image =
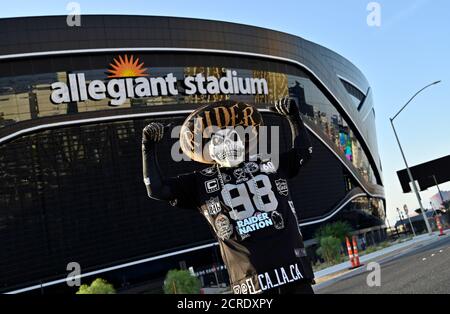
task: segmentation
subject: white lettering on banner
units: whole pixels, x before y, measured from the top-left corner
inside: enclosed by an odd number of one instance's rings
[[[273,221],[270,218],[267,213],[263,213],[252,217],[250,217],[240,221],[237,221],[238,230],[239,234],[247,234],[255,231],[261,229],[268,227],[273,225]]]
[[[205,186],[207,193],[212,193],[220,190],[220,187],[219,182],[217,178],[210,180],[205,182]]]
[[[68,74],[68,83],[62,82],[56,82],[51,84],[52,91],[50,99],[55,104],[57,104],[80,101],[93,100],[110,99],[109,105],[114,106],[122,105],[128,98],[136,98],[162,96],[177,96],[179,93],[177,85],[177,78],[172,72],[163,77],[116,77],[105,82],[100,80],[93,80],[88,83],[84,73]],[[186,95],[203,94],[219,94],[228,95],[232,94],[251,95],[268,95],[268,85],[266,79],[262,78],[248,78],[238,77],[238,72],[227,70],[225,76],[218,78],[210,76],[206,78],[201,72],[195,76],[188,76],[184,78],[184,92]]]
[[[261,172],[270,174],[271,173],[275,173],[276,171],[276,169],[273,163],[269,161],[270,162],[262,163],[260,166],[261,169],[260,170]]]
[[[254,181],[256,182],[256,186],[248,182],[235,185],[233,184],[226,184],[224,189],[221,192],[223,199],[229,199],[232,203],[227,205],[236,208],[242,205],[244,210],[237,212],[234,211],[230,212],[230,216],[233,220],[240,221],[253,216],[255,211],[257,209],[262,212],[273,212],[278,206],[278,201],[272,189],[272,185],[268,176],[260,174],[254,177]],[[260,197],[268,197],[268,203],[261,204],[258,199]],[[235,190],[237,195],[232,197],[231,191]],[[258,187],[257,183],[262,182],[262,186]],[[252,205],[251,198],[253,201],[256,207],[256,208]],[[254,196],[250,198],[249,192]]]
[[[258,281],[258,285],[254,282],[252,278],[246,279],[245,283],[237,284],[233,286],[233,292],[236,294],[255,294],[284,285],[290,283],[303,279],[304,277],[300,270],[299,265],[296,263],[290,265],[286,267],[280,267],[271,271],[263,273],[257,275],[255,279]],[[257,285],[260,289],[256,290]]]

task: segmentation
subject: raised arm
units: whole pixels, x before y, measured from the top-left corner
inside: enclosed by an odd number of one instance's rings
[[[295,101],[291,99],[285,98],[277,103],[275,108],[277,112],[286,117],[290,124],[292,133],[292,148],[287,152],[280,155],[280,170],[284,172],[286,176],[291,178],[297,175],[301,167],[307,163],[311,159],[312,153],[312,144],[307,130],[302,120],[299,109]]]
[[[167,184],[165,184],[165,180],[162,175],[158,164],[156,152],[158,143],[161,141],[164,135],[164,126],[160,123],[153,123],[148,124],[143,130],[142,135],[142,150],[143,172],[143,177],[147,192],[149,197],[154,199],[170,201],[175,197],[172,194],[171,187]]]
[[[196,178],[195,173],[184,174],[174,177],[165,177],[162,173],[159,166],[157,158],[157,149],[158,145],[164,136],[165,128],[161,123],[151,123],[143,129],[142,142],[143,179],[147,190],[147,193],[150,198],[169,202],[172,206],[176,206],[181,208],[196,209],[196,193],[195,195]]]

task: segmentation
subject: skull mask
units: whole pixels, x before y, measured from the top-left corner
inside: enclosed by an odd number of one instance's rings
[[[232,128],[228,128],[219,130],[212,135],[211,140],[208,147],[211,158],[221,166],[224,167],[234,167],[238,165],[244,161],[245,155],[245,146],[239,134]]]

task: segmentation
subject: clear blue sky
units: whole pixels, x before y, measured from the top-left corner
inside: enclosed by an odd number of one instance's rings
[[[391,223],[397,219],[395,208],[407,203],[410,208],[418,208],[414,195],[403,195],[395,171],[404,168],[388,119],[420,88],[435,80],[444,80],[441,84],[433,87],[417,98],[397,120],[398,131],[409,162],[413,165],[450,154],[450,101],[450,2],[446,0],[378,0],[381,7],[381,27],[369,27],[365,21],[369,12],[365,9],[370,1],[362,0],[337,1],[333,0],[300,1],[234,0],[221,1],[203,0],[188,1],[182,0],[135,0],[121,1],[81,0],[81,14],[132,14],[178,16],[222,20],[254,25],[291,33],[323,45],[343,55],[361,69],[371,83],[375,97],[379,147],[383,164],[385,185],[387,197],[388,217]],[[0,17],[67,14],[66,5],[69,1],[35,1],[15,0],[1,3]],[[433,189],[422,193],[425,204],[429,206],[428,198],[437,191]],[[450,191],[450,183],[441,186]]]

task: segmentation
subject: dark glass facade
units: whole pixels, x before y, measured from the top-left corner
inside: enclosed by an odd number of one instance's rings
[[[155,257],[154,261],[105,273],[114,281],[129,282],[161,278],[169,268],[184,266],[207,270],[211,264],[221,264],[215,246],[188,251],[214,242],[208,226],[198,213],[173,208],[148,198],[142,181],[140,147],[142,128],[151,121],[181,123],[189,112],[201,105],[223,99],[230,99],[252,103],[262,110],[265,124],[280,126],[280,151],[286,150],[290,142],[290,130],[284,121],[266,110],[281,98],[290,97],[297,101],[306,124],[310,130],[314,148],[314,157],[290,185],[305,237],[309,240],[321,223],[347,219],[356,230],[383,224],[385,212],[381,172],[377,152],[371,93],[362,93],[366,88],[363,77],[348,63],[347,77],[362,85],[359,89],[336,75],[334,81],[327,75],[317,76],[321,71],[311,72],[312,66],[304,67],[290,62],[236,53],[128,50],[121,52],[102,51],[8,58],[9,49],[2,47],[0,52],[0,238],[4,240],[0,254],[0,291],[9,291],[65,277],[67,263],[75,261],[80,264],[84,273],[139,260]],[[127,99],[121,106],[108,106],[108,99],[80,101],[56,105],[50,101],[51,84],[57,81],[66,82],[69,73],[84,73],[88,81],[106,79],[108,66],[116,56],[125,54],[137,56],[148,69],[150,78],[173,73],[179,78],[200,73],[219,78],[228,70],[235,70],[241,77],[266,78],[269,91],[267,95],[184,95]],[[190,162],[174,162],[169,154],[175,139],[166,138],[159,153],[161,167],[169,176],[198,169],[201,165]],[[335,58],[346,64],[346,60],[317,45],[318,67]],[[0,22],[13,24],[27,19],[13,19]],[[312,43],[303,41],[304,48]],[[187,30],[191,20],[185,20]],[[224,23],[224,28],[236,26]],[[49,17],[47,26],[54,21]]]
[[[91,100],[54,105],[50,99],[51,91],[51,84],[57,81],[67,82],[67,72],[62,72],[6,77],[0,78],[0,90],[4,91],[0,95],[1,106],[0,128],[17,122],[46,117],[81,113],[85,112],[115,110],[125,108],[145,108],[149,106],[174,105],[181,109],[185,104],[202,104],[227,99],[262,105],[272,106],[280,99],[289,96],[296,99],[304,116],[317,126],[324,135],[328,137],[353,165],[364,179],[368,182],[376,184],[376,178],[365,152],[347,122],[333,105],[319,89],[303,71],[297,70],[298,75],[257,70],[232,68],[188,66],[184,67],[160,67],[151,68],[151,77],[159,77],[172,73],[179,78],[200,73],[219,78],[224,75],[226,70],[235,71],[244,77],[262,77],[267,80],[270,94],[257,96],[243,95],[209,95],[167,96],[127,99],[123,105],[115,107],[108,105],[109,99],[99,100]],[[73,71],[72,73],[84,73],[89,80],[104,80],[106,69]]]

